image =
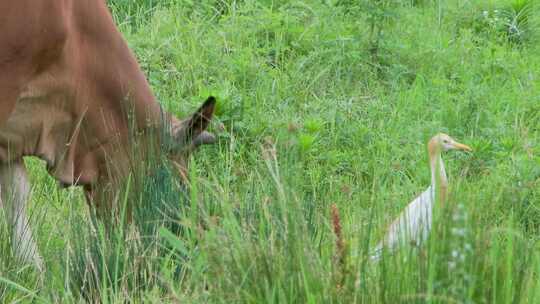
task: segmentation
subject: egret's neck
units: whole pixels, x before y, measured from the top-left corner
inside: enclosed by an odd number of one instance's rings
[[[440,196],[440,201],[445,202],[448,185],[447,176],[445,170],[444,164],[441,157],[441,152],[437,148],[437,151],[430,151],[430,157],[431,179],[431,185]]]

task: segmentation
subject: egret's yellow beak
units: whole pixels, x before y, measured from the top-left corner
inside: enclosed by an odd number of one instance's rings
[[[453,145],[454,148],[460,150],[469,151],[467,152],[472,152],[472,148],[471,148],[468,146],[467,145],[456,142],[454,142]]]

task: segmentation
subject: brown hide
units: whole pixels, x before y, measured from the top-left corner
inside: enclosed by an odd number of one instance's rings
[[[0,3],[0,163],[16,161],[27,155],[38,156],[46,161],[50,173],[64,185],[85,184],[89,190],[98,182],[103,182],[107,165],[125,158],[122,154],[129,135],[126,108],[132,110],[137,126],[142,129],[158,128],[165,124],[180,128],[186,124],[167,114],[163,114],[135,58],[114,23],[105,2],[101,0],[7,0]],[[204,120],[205,124],[210,119],[211,113]],[[162,121],[163,116],[167,118],[167,123]]]

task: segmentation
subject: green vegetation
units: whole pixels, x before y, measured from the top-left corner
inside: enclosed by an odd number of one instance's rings
[[[135,225],[110,232],[104,223],[92,222],[79,189],[59,190],[38,160],[28,159],[33,181],[32,206],[36,235],[48,269],[42,278],[10,257],[8,230],[0,220],[0,297],[4,303],[64,303],[89,301],[115,303],[540,303],[540,42],[540,12],[535,1],[337,0],[213,0],[189,1],[110,0],[110,6],[123,34],[136,54],[158,98],[168,110],[180,116],[186,115],[211,93],[218,97],[217,117],[212,130],[219,134],[219,144],[202,148],[192,159],[190,193],[176,188],[166,165],[151,177],[135,172],[120,202],[135,207]],[[370,250],[405,205],[430,184],[425,143],[432,135],[443,131],[474,148],[474,154],[450,153],[444,156],[450,180],[450,201],[444,206],[437,206],[434,232],[422,248],[408,248],[375,264],[369,261]],[[168,215],[165,224],[157,216],[164,205]]]

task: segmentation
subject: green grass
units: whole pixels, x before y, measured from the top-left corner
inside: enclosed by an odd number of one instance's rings
[[[126,1],[114,0],[109,3],[119,26],[139,60],[161,104],[180,117],[192,112],[210,93],[218,97],[217,115],[213,130],[220,133],[218,144],[202,148],[192,158],[190,194],[176,190],[166,168],[148,181],[135,174],[123,202],[139,207],[138,226],[109,231],[102,222],[92,222],[79,189],[58,190],[39,161],[28,159],[33,183],[32,208],[40,225],[33,225],[48,269],[42,279],[30,269],[21,269],[10,253],[7,229],[0,221],[0,296],[4,302],[41,303],[92,302],[115,303],[232,303],[540,303],[540,75],[539,12],[534,1],[350,1],[212,0]],[[423,248],[407,248],[375,265],[368,260],[370,250],[404,206],[428,186],[430,178],[425,144],[431,136],[442,131],[473,147],[474,154],[449,154],[444,157],[450,179],[450,200],[446,206],[438,206],[434,232]],[[508,24],[484,19],[483,11],[515,12],[515,25],[523,30],[519,38],[508,31]],[[337,249],[330,205],[337,205],[345,248]],[[157,207],[165,204],[177,223],[155,223]]]

